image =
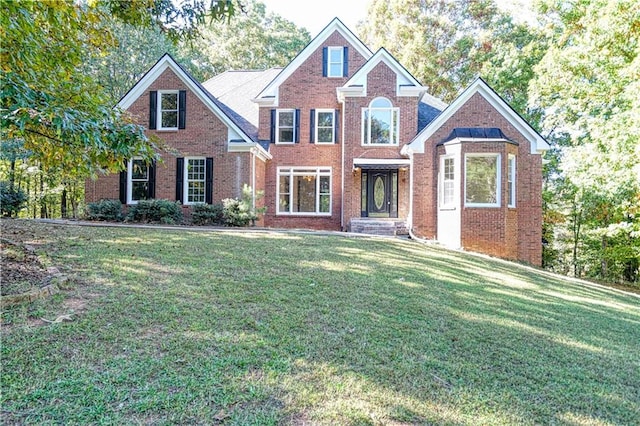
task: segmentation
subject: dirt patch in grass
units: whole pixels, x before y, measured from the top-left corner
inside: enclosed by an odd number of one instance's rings
[[[0,279],[2,283],[0,295],[14,295],[24,293],[41,288],[48,284],[50,279],[51,275],[40,261],[37,255],[33,250],[21,243],[2,238],[0,242],[1,258],[2,266],[0,275]]]

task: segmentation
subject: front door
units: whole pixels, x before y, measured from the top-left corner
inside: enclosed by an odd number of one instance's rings
[[[391,171],[385,170],[381,171],[371,170],[363,171],[362,180],[362,195],[363,199],[362,208],[362,217],[397,217],[397,171],[393,170]]]

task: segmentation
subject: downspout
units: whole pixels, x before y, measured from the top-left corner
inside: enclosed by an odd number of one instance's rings
[[[252,168],[251,177],[252,199],[252,210],[255,211],[256,205],[256,157],[257,153],[254,147],[250,150],[251,156]]]

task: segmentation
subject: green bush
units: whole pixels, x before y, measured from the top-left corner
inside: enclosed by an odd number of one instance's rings
[[[152,199],[150,200],[141,200],[136,204],[129,207],[129,211],[127,217],[127,221],[138,222],[172,224],[180,223],[182,220],[182,213],[180,203],[162,199]]]
[[[223,213],[224,225],[240,227],[248,226],[251,222],[257,219],[257,215],[252,211],[250,202],[245,199],[240,200],[228,198],[223,200]]]
[[[0,213],[5,217],[10,217],[15,215],[22,209],[24,208],[28,199],[27,195],[24,191],[5,181],[0,181]]]
[[[87,204],[87,219],[92,220],[119,221],[123,219],[122,209],[122,205],[120,201],[116,199],[102,199],[97,202]]]
[[[211,205],[207,204],[197,204],[193,206],[192,219],[192,223],[195,225],[223,225],[224,221],[223,204],[215,204]]]

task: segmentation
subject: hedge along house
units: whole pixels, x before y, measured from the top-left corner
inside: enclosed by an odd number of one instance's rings
[[[118,106],[131,112],[150,132],[162,138],[170,149],[162,153],[162,163],[148,166],[133,158],[120,176],[105,176],[87,183],[87,202],[105,198],[119,198],[127,205],[144,198],[162,198],[181,201],[188,213],[190,204],[218,202],[223,198],[239,196],[243,183],[265,193],[259,202],[268,208],[259,225],[270,227],[324,229],[385,234],[410,233],[416,237],[431,239],[455,248],[462,248],[536,264],[541,264],[542,172],[541,154],[549,147],[542,137],[480,78],[448,106],[434,97],[384,48],[373,53],[336,17],[285,68],[262,71],[227,71],[200,85],[167,54],[123,97]]]

